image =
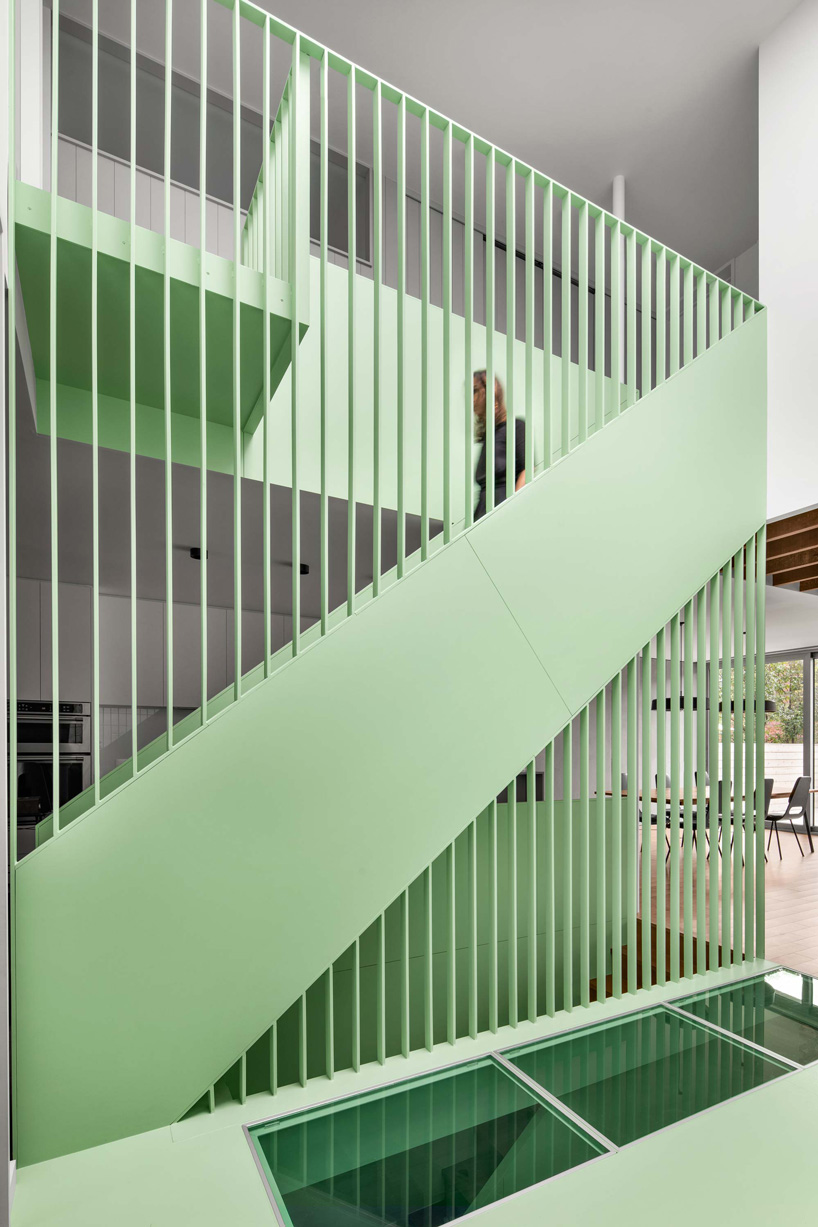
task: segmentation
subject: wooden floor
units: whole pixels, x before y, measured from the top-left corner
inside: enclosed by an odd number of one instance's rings
[[[817,851],[811,855],[803,830],[798,832],[805,855],[801,857],[794,836],[782,829],[780,835],[782,857],[780,861],[774,836],[766,870],[766,958],[818,977],[818,836],[812,835]],[[656,921],[655,900],[656,849],[654,832],[652,843],[652,920]],[[695,928],[696,869],[698,857],[693,855],[694,923]],[[669,877],[666,877],[666,890],[669,897]]]

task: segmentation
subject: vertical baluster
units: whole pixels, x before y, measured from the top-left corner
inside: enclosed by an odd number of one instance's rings
[[[283,195],[283,171],[287,148],[283,138],[283,126],[280,116],[283,116],[286,94],[286,87],[279,111],[273,125],[273,141],[276,152],[275,167],[275,214],[276,218],[275,237],[275,273],[277,277],[283,277],[284,241],[287,216],[287,210]]]
[[[735,583],[734,588],[734,693],[734,733],[733,738],[734,774],[733,836],[733,963],[740,963],[742,958],[743,914],[743,892],[744,830],[743,819],[745,790],[744,785],[744,623],[744,551],[743,546],[736,554],[734,560]]]
[[[611,818],[611,916],[612,938],[612,995],[618,999],[622,994],[622,798],[621,776],[622,772],[621,731],[622,696],[621,673],[616,672],[611,687],[612,704],[611,723],[611,785],[612,795]],[[617,233],[615,245],[619,246]]]
[[[653,348],[652,325],[652,248],[650,239],[646,237],[641,247],[641,336],[642,342],[641,365],[641,397],[646,395],[652,390],[652,352]]]
[[[656,635],[657,666],[656,692],[657,696],[657,708],[656,735],[657,739],[656,778],[657,831],[656,836],[656,980],[659,985],[666,984],[666,931],[667,923],[665,849],[667,826],[666,765],[667,691],[666,660],[666,629],[663,625]],[[659,309],[657,305],[657,324],[658,328]]]
[[[429,403],[429,352],[430,260],[429,139],[429,109],[424,109],[421,118],[421,190],[420,213],[421,277],[421,437],[420,441],[421,505],[421,559],[427,559],[429,547],[429,433],[428,425]]]
[[[409,892],[407,887],[401,897],[401,966],[400,970],[401,982],[401,1052],[404,1057],[409,1056],[410,1046],[410,1007],[409,974],[410,965]]]
[[[720,312],[720,335],[722,339],[732,331],[732,299],[730,286],[723,282],[719,282]]]
[[[584,200],[579,207],[578,230],[578,368],[578,441],[581,445],[587,439],[588,429],[588,309],[589,287],[588,260],[589,222],[588,203]]]
[[[273,1023],[269,1031],[269,1087],[271,1095],[276,1095],[278,1088],[278,1063],[277,1040],[277,1024]]]
[[[99,356],[98,352],[99,304],[98,191],[99,35],[98,0],[93,1],[92,89],[92,242],[91,265],[92,519],[92,631],[93,659],[92,724],[94,799],[99,803],[101,782],[100,661],[99,637],[100,628],[99,443]],[[169,439],[170,404],[169,351],[169,168],[170,146],[169,92],[166,89],[166,182],[164,275],[165,281],[165,392],[166,447]],[[58,736],[59,698],[59,609],[58,576],[55,568],[52,574],[52,730]],[[170,63],[172,16],[172,0],[166,0],[166,55]],[[53,831],[59,830],[59,790],[55,786],[53,799],[54,809]],[[166,518],[166,558],[171,559],[172,541],[172,521]],[[168,635],[168,686],[172,677],[172,623]],[[166,499],[170,498],[170,458],[166,455]],[[55,740],[54,778],[58,777],[59,747]],[[171,744],[172,710],[168,708],[168,746]],[[52,507],[53,514],[57,487],[55,462]]]
[[[356,412],[356,380],[357,366],[355,353],[357,233],[357,154],[356,69],[350,64],[347,79],[347,136],[348,284],[347,331],[348,405],[347,439],[348,445],[347,468],[348,489],[347,494],[347,612],[351,617],[355,608],[356,550],[356,484],[355,480]],[[296,571],[297,560],[293,557],[293,575]]]
[[[670,832],[670,881],[669,904],[670,960],[670,979],[677,982],[680,977],[680,840],[681,834],[680,789],[680,617],[677,613],[671,620],[670,669]]]
[[[667,267],[667,255],[665,247],[656,247],[656,301],[655,305],[656,323],[656,371],[655,382],[657,386],[665,381],[667,366],[666,348],[667,332],[666,271]]]
[[[669,323],[670,341],[669,372],[671,376],[678,372],[680,365],[680,316],[681,298],[680,257],[673,252],[669,257],[670,263],[670,319]]]
[[[271,207],[270,90],[270,32],[269,17],[264,18],[263,66],[263,107],[262,140],[263,161],[261,174],[259,203],[262,213],[263,260],[261,264],[264,291],[263,356],[262,477],[263,512],[262,516],[264,651],[263,674],[269,677],[271,649],[271,580],[270,557],[270,475],[269,471],[270,407],[271,394],[270,377],[270,279],[272,275],[271,244]],[[206,653],[206,626],[203,621],[203,661]],[[202,600],[204,610],[207,600]]]
[[[756,702],[756,638],[755,596],[756,574],[756,543],[753,535],[746,545],[746,606],[745,767],[745,824],[744,843],[745,857],[744,880],[744,958],[750,961],[755,956],[755,825],[758,820],[759,799],[763,810],[763,777],[759,779],[755,772],[756,719],[763,719],[763,711],[759,714]]]
[[[562,819],[562,867],[563,889],[563,1010],[572,1011],[574,994],[573,983],[573,726],[570,722],[563,731],[563,796]]]
[[[543,826],[543,842],[544,846],[543,869],[545,880],[545,925],[544,930],[545,964],[546,1014],[552,1018],[556,1011],[556,984],[555,965],[556,953],[555,930],[555,836],[554,761],[554,742],[549,742],[545,750]]]
[[[473,451],[474,427],[473,398],[473,361],[472,357],[474,302],[474,137],[470,133],[465,140],[464,163],[465,224],[464,229],[464,434],[464,470],[465,528],[470,527],[473,521],[474,468]]]
[[[320,611],[322,635],[327,633],[329,613],[328,510],[327,468],[328,430],[329,368],[328,329],[329,323],[327,280],[328,258],[329,193],[328,186],[329,144],[329,52],[324,50],[320,68],[320,149],[319,153],[320,237],[319,271],[320,421]],[[382,201],[379,187],[378,198]]]
[[[528,865],[527,972],[528,1004],[528,1020],[534,1022],[538,1016],[538,999],[537,995],[538,975],[538,857],[536,780],[536,759],[532,759],[528,766],[526,782],[529,825]]]
[[[707,691],[706,588],[701,588],[696,597],[697,623],[696,676],[697,716],[696,725],[696,818],[697,838],[696,861],[696,966],[694,970],[702,973],[705,969],[706,918],[707,854],[708,849],[707,822],[708,814],[707,791]]]
[[[722,784],[719,760],[720,694],[719,679],[720,591],[720,576],[717,572],[709,582],[710,643],[709,658],[709,680],[708,691],[710,704],[708,750],[710,783],[709,790],[709,825],[708,899],[709,915],[708,958],[707,970],[719,967],[719,870],[721,858],[718,854],[720,836]]]
[[[701,356],[706,348],[707,326],[707,304],[706,273],[702,270],[696,270],[696,357]]]
[[[8,731],[9,791],[9,943],[14,949],[16,882],[18,791],[17,711],[18,693],[17,630],[18,619],[17,599],[17,386],[16,361],[7,361],[7,534]],[[10,54],[8,64],[7,100],[9,121],[8,140],[9,170],[7,256],[7,299],[0,301],[0,314],[5,308],[7,327],[7,354],[16,355],[16,307],[17,287],[15,196],[18,147],[17,128],[17,94],[18,78],[15,54]],[[50,244],[56,253],[56,192],[54,143],[58,130],[54,114],[59,92],[59,38],[52,40],[52,109],[51,192]],[[49,380],[52,387],[56,385],[57,375],[54,348],[55,331],[51,302],[49,308]],[[16,4],[8,5],[8,48],[16,47]],[[50,403],[50,438],[56,438],[56,416],[54,404]],[[50,296],[56,306],[53,276],[55,260],[50,254]],[[13,1011],[11,1015],[12,1063],[17,1043]],[[52,0],[53,22],[59,24],[59,0]],[[15,982],[14,959],[9,959],[9,968],[12,996]],[[16,1102],[15,1083],[12,1079],[12,1098]]]
[[[652,983],[651,920],[651,770],[651,648],[648,642],[642,653],[641,720],[642,724],[641,801],[642,820],[641,825],[641,933],[642,987],[648,987]],[[658,839],[658,815],[660,811],[657,805],[657,864],[660,853]],[[651,254],[647,243],[642,251]],[[660,714],[657,707],[657,721]]]
[[[543,184],[543,468],[550,467],[553,453],[552,351],[553,345],[553,184],[550,180]]]
[[[561,347],[561,426],[560,455],[565,456],[571,450],[571,395],[570,372],[571,342],[571,293],[572,289],[571,276],[571,220],[572,200],[570,191],[566,190],[562,198],[561,215],[561,316],[560,325]]]
[[[443,231],[442,254],[443,294],[443,516],[443,534],[444,544],[451,540],[451,421],[451,334],[452,298],[452,124],[447,123],[444,133],[443,164]]]
[[[707,305],[708,323],[708,346],[712,346],[719,340],[719,284],[716,278],[708,276],[708,301]]]
[[[352,1047],[352,1068],[356,1073],[360,1068],[361,1042],[360,975],[360,939],[356,938],[353,944],[353,957],[351,1002],[352,1012],[351,1025]]]
[[[405,313],[406,287],[406,97],[402,95],[399,102],[397,128],[397,376],[397,577],[401,578],[404,574],[406,555],[405,471],[405,344],[406,336]]]
[[[489,913],[489,978],[488,997],[489,1029],[493,1034],[498,1028],[498,897],[497,860],[498,845],[497,836],[497,803],[495,798],[488,807]]]
[[[765,871],[764,840],[765,836],[763,783],[765,775],[765,748],[764,744],[766,717],[764,708],[766,677],[765,665],[766,591],[766,526],[762,525],[757,535],[757,547],[756,568],[757,579],[755,595],[756,599],[756,707],[757,715],[755,733],[756,765],[755,769],[758,796],[757,807],[755,866],[756,875],[755,896],[755,958],[765,958]]]
[[[293,43],[290,79],[290,101],[288,111],[288,143],[287,147],[289,190],[287,198],[287,275],[291,282],[291,324],[290,335],[291,357],[291,541],[292,611],[292,656],[297,655],[300,649],[301,613],[300,542],[301,538],[300,507],[299,411],[301,391],[299,322],[301,313],[300,278],[296,254],[300,245],[298,241],[301,229],[300,210],[306,205],[302,199],[304,168],[299,165],[303,154],[302,142],[297,139],[302,101],[301,80],[301,35],[296,32]],[[308,92],[303,101],[308,104]]]
[[[381,439],[381,322],[383,221],[382,162],[382,102],[381,81],[376,81],[373,91],[373,228],[372,232],[373,302],[373,548],[372,556],[373,598],[379,594],[381,570],[381,484],[380,461]]]
[[[334,965],[330,965],[326,973],[325,1006],[325,1070],[327,1078],[331,1080],[334,1078],[335,1066],[334,985]]]
[[[431,1051],[434,1044],[434,1013],[433,990],[434,957],[433,944],[433,910],[432,867],[428,866],[424,873],[424,1032],[426,1050]]]
[[[477,952],[478,941],[477,926],[477,821],[475,820],[469,825],[467,846],[468,868],[468,990],[469,1012],[469,1034],[471,1038],[476,1038],[478,1023],[478,985]]]
[[[302,993],[299,1003],[299,1030],[298,1053],[299,1082],[302,1087],[306,1085],[308,1070],[307,1016],[307,1008],[306,993]],[[358,1065],[353,1067],[357,1069]]]
[[[49,345],[49,432],[51,628],[52,724],[52,829],[54,837],[60,832],[59,709],[59,551],[57,363],[58,222],[59,36],[52,39],[52,118],[51,151]],[[94,189],[92,223],[92,387],[96,387],[96,237],[97,233],[96,190],[97,150],[95,144],[92,154],[92,173]],[[98,12],[94,7],[94,40],[93,131],[96,138],[98,102],[96,69],[98,61]],[[94,718],[94,800],[99,801],[98,711]],[[98,505],[95,498],[93,510],[95,535],[93,544],[94,564],[98,568]],[[9,380],[12,366],[16,368],[16,333],[11,331],[8,353]],[[15,732],[14,751],[13,797],[17,788],[16,745],[16,705],[10,725],[10,734]],[[15,802],[9,824],[16,844],[17,811]],[[59,0],[55,0],[53,7],[53,28],[59,31]],[[10,596],[15,595],[14,625],[16,639],[16,571]],[[14,324],[17,303],[12,306],[9,294],[10,324]],[[13,181],[16,174],[16,162],[11,162],[9,174]],[[12,98],[9,114],[15,116],[16,98]],[[10,60],[15,58],[14,43],[9,42]],[[93,431],[98,423],[93,401]],[[13,506],[11,524],[15,523],[17,509]],[[10,264],[9,279],[17,274]],[[98,451],[95,449],[93,464],[97,463]],[[14,182],[11,182],[9,196],[13,195]],[[14,9],[14,0],[8,7]],[[95,637],[95,663],[97,658]]]
[[[514,358],[516,327],[516,228],[515,169],[513,159],[509,159],[506,169],[506,369],[506,401],[510,417],[506,425],[506,498],[510,497],[515,490],[516,422],[514,415],[515,398],[514,393]]]
[[[508,1023],[514,1028],[518,1023],[518,976],[517,955],[518,937],[517,914],[517,804],[516,793],[517,783],[515,778],[508,784],[507,824],[507,853],[508,857],[507,874],[507,886],[508,962],[507,966],[508,978]]]
[[[494,354],[495,312],[495,151],[491,146],[486,155],[486,244],[485,291],[486,313],[486,406],[485,429],[486,459],[486,512],[490,514],[495,504],[495,394],[494,389],[495,377]]]
[[[580,1003],[585,1006],[590,1003],[590,871],[590,811],[589,788],[590,766],[589,731],[590,711],[587,704],[580,712],[580,798],[578,832],[579,837],[578,876],[579,913],[580,929],[579,935],[580,947],[579,957]]]
[[[693,358],[694,318],[693,320],[694,271],[692,263],[686,262],[684,269],[683,285],[684,305],[684,340],[683,361],[684,365],[689,364]]]
[[[606,215],[601,209],[595,219],[594,306],[594,353],[595,375],[595,430],[599,431],[604,426],[605,410],[605,286],[606,282],[605,259]]]
[[[447,970],[446,974],[447,994],[447,1039],[450,1044],[454,1044],[456,1039],[456,961],[457,957],[456,932],[456,846],[454,842],[448,846],[446,853],[447,936],[446,948]]]
[[[535,333],[535,292],[534,211],[534,171],[529,170],[525,179],[525,317],[526,324],[525,339],[526,364],[525,369],[525,479],[527,484],[534,478],[534,446],[533,401]],[[543,362],[547,362],[545,350]]]
[[[385,913],[381,912],[377,922],[377,962],[376,985],[376,1058],[379,1064],[383,1065],[386,1058],[386,954],[385,931],[386,920]]]
[[[610,244],[610,353],[612,416],[616,416],[620,413],[622,373],[622,331],[623,323],[621,317],[622,284],[620,222],[617,218],[611,217]],[[613,780],[614,793],[616,794],[617,780]]]
[[[605,712],[606,692],[604,688],[596,695],[596,813],[595,836],[596,860],[595,870],[596,898],[596,999],[600,1002],[605,1001],[607,994],[607,928],[606,875],[607,864],[606,845],[606,751]]]
[[[722,650],[722,775],[722,861],[721,866],[722,888],[722,966],[731,963],[731,882],[732,854],[730,836],[733,806],[731,776],[731,752],[732,660],[732,560],[723,569]]]
[[[690,600],[685,606],[683,667],[684,671],[683,702],[683,760],[682,765],[684,805],[683,830],[683,900],[684,918],[683,975],[689,978],[693,973],[693,807],[694,767],[693,738],[694,729],[693,706],[693,645],[694,641],[693,604]]]
[[[626,239],[627,325],[627,344],[626,357],[627,373],[626,377],[627,387],[627,404],[631,405],[636,401],[637,367],[636,284],[636,232],[631,228]]]
[[[136,265],[135,258],[136,236],[136,0],[131,0],[130,11],[129,90],[129,385],[129,552],[130,574],[130,633],[131,745],[132,775],[138,772],[138,726],[137,617],[136,519],[136,376],[135,337]],[[200,254],[200,373],[201,369],[201,349],[203,345],[202,308],[204,297],[204,239],[202,236]],[[207,28],[203,2],[201,21],[202,59],[206,63]],[[206,76],[202,75],[203,95],[206,88]],[[206,679],[203,683],[203,701],[206,696]],[[206,566],[204,548],[202,554],[202,567]],[[204,224],[200,221],[200,232],[204,236]],[[203,649],[207,642],[203,633],[202,639]],[[203,704],[203,721],[206,717],[206,709]],[[204,416],[203,401],[200,413]],[[203,452],[202,471],[205,462]]]
[[[241,28],[240,5],[234,3],[233,18],[233,227],[233,357],[232,382],[233,410],[232,415],[233,447],[234,611],[234,699],[240,698],[242,689],[242,550],[241,484],[242,470],[241,406],[241,312],[240,289],[241,266],[240,253],[241,225]],[[166,187],[169,213],[170,186],[168,180]],[[173,716],[169,700],[169,722]]]
[[[627,859],[626,872],[627,893],[625,910],[627,950],[627,992],[634,993],[637,989],[637,923],[638,889],[637,873],[638,867],[638,771],[637,714],[637,661],[634,657],[628,664],[627,673],[627,764],[628,782],[626,816],[626,855]],[[635,387],[635,376],[631,387]]]

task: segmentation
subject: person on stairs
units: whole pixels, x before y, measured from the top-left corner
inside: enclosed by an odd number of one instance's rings
[[[486,513],[487,458],[486,453],[486,421],[487,379],[485,370],[474,371],[473,382],[473,404],[477,439],[483,443],[476,468],[475,479],[479,487],[479,496],[474,515],[475,521]],[[506,499],[507,447],[507,413],[504,392],[500,379],[494,380],[494,506],[498,505]],[[518,418],[514,423],[513,458],[515,482],[514,489],[518,491],[525,482],[525,422]]]

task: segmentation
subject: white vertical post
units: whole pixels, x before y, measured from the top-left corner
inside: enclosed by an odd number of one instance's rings
[[[620,358],[619,364],[620,382],[627,383],[626,339],[626,312],[625,308],[627,275],[625,238],[623,234],[619,239],[621,247],[620,253],[619,304],[619,317],[620,321],[619,336]],[[614,175],[612,187],[612,214],[621,220],[625,221],[625,179],[623,174]],[[620,397],[620,389],[614,389],[614,394]]]

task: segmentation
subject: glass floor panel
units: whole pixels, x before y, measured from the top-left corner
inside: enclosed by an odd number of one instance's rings
[[[779,969],[752,980],[714,990],[675,1003],[686,1011],[802,1065],[818,1060],[818,979],[785,969]]]
[[[283,1221],[293,1227],[346,1227],[353,1224],[437,1227],[605,1153],[599,1144],[521,1086],[490,1059],[416,1082],[406,1083],[252,1128],[249,1132]]]
[[[787,1067],[670,1011],[658,1008],[505,1054],[508,1059],[609,1140],[620,1146],[674,1123],[787,1073]]]

